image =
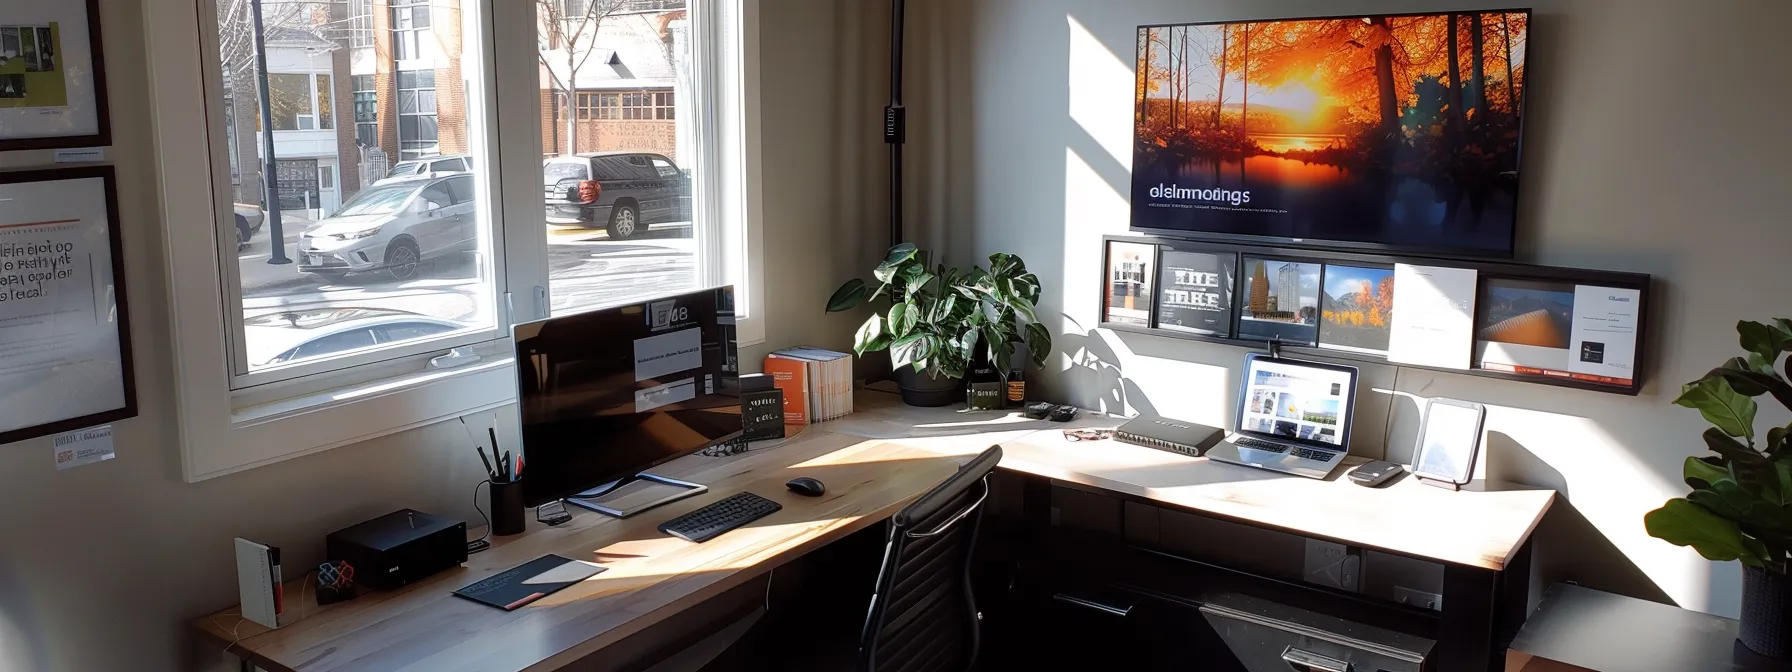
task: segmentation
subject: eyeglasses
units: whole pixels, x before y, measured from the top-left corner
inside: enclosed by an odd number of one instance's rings
[[[1071,442],[1107,440],[1113,438],[1114,430],[1067,429],[1062,431],[1066,440]]]

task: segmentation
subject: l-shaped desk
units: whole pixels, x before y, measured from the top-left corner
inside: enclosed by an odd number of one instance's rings
[[[811,427],[780,444],[725,458],[689,456],[655,468],[655,473],[710,485],[711,492],[620,521],[586,512],[553,529],[533,522],[523,535],[495,539],[491,550],[471,556],[466,565],[396,591],[370,593],[348,602],[320,607],[302,579],[285,588],[289,601],[283,627],[273,631],[242,619],[236,607],[194,621],[200,636],[268,672],[510,670],[584,669],[632,636],[669,621],[814,549],[883,521],[985,447],[1003,445],[1002,471],[1029,480],[1025,506],[1037,512],[1056,487],[1104,494],[1126,507],[1124,543],[1197,549],[1201,539],[1176,541],[1176,520],[1213,521],[1436,565],[1442,572],[1435,664],[1443,670],[1496,669],[1504,646],[1524,618],[1530,535],[1553,501],[1553,491],[1524,489],[1451,492],[1406,479],[1376,490],[1350,484],[1339,475],[1321,481],[1257,471],[1111,441],[1070,442],[1059,429],[1113,427],[1121,421],[1092,415],[1065,425],[1026,419],[1017,413],[908,408],[890,394],[861,391],[857,414]],[[609,570],[516,611],[505,612],[454,597],[450,591],[548,553],[598,562]],[[743,490],[780,501],[784,510],[703,544],[692,544],[657,532],[657,524]],[[788,493],[783,483],[800,475],[827,483],[827,495],[811,499]]]

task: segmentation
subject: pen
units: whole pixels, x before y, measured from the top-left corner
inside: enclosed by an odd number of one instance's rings
[[[482,447],[475,446],[478,452],[482,462],[493,480],[498,480],[498,475],[492,464],[486,455]]]
[[[510,454],[507,450],[502,458],[500,467],[503,471],[502,475],[505,481],[507,482],[511,480],[510,466]]]

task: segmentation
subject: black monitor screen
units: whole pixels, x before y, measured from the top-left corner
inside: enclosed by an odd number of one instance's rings
[[[1512,256],[1519,207],[1520,157],[1531,60],[1528,51],[1530,10],[1518,9],[1145,26],[1137,34],[1131,229],[1172,235],[1243,242],[1503,257]]]
[[[533,507],[627,476],[738,435],[742,429],[731,288],[723,287],[515,326],[522,424],[526,464],[523,481],[526,503]]]

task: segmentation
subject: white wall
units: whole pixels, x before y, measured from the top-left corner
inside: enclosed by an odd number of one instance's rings
[[[1786,224],[1792,205],[1792,134],[1783,121],[1792,95],[1782,83],[1789,64],[1783,28],[1792,23],[1792,3],[1757,0],[1535,0],[1519,258],[1534,263],[1641,272],[1658,277],[1649,388],[1636,398],[1385,367],[1370,367],[1365,380],[1385,410],[1359,413],[1359,433],[1386,438],[1391,458],[1408,455],[1421,397],[1451,396],[1490,404],[1490,475],[1558,489],[1567,498],[1539,533],[1538,561],[1543,580],[1563,578],[1734,617],[1739,608],[1739,570],[1645,536],[1640,516],[1685,489],[1678,476],[1684,457],[1702,453],[1698,413],[1669,405],[1679,386],[1736,352],[1734,321],[1792,315],[1792,227]],[[1141,24],[1475,8],[1482,5],[1416,0],[972,0],[963,13],[969,32],[972,124],[954,138],[967,146],[973,188],[959,193],[974,216],[974,251],[1019,253],[1045,281],[1044,314],[1059,334],[1060,355],[1042,379],[1051,393],[1086,405],[1146,407],[1204,422],[1227,422],[1241,349],[1097,331],[1099,235],[1127,230],[1134,29]]]
[[[210,226],[204,222],[161,222],[150,137],[142,20],[146,0],[101,0],[116,144],[108,156],[119,171],[121,223],[141,405],[141,417],[117,423],[117,459],[65,472],[54,471],[48,438],[0,445],[0,512],[0,670],[37,672],[160,671],[204,669],[219,662],[217,648],[196,646],[188,621],[237,602],[231,538],[241,535],[284,547],[294,568],[321,562],[325,533],[404,506],[479,521],[470,503],[482,470],[458,425],[429,427],[196,484],[183,483],[177,442],[161,226]],[[764,67],[783,75],[767,78],[764,152],[769,343],[781,348],[801,341],[843,347],[853,326],[821,316],[833,279],[826,269],[857,270],[867,261],[851,254],[829,255],[858,232],[861,222],[835,220],[818,196],[836,173],[823,147],[836,73],[810,49],[830,42],[830,15],[818,0],[767,0],[762,3]],[[48,151],[0,154],[0,169],[47,165],[53,157]],[[767,349],[763,346],[743,352],[744,362],[755,366]]]

